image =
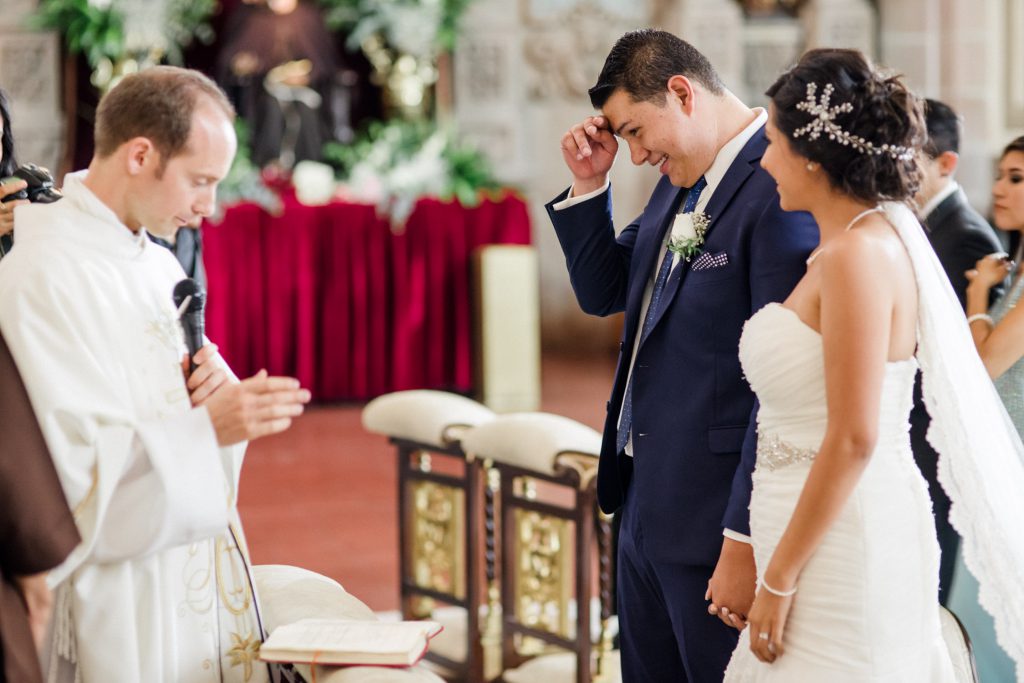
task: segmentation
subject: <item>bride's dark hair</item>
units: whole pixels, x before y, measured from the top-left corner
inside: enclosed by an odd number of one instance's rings
[[[816,98],[820,98],[829,84],[833,87],[829,108],[849,103],[851,111],[835,113],[833,121],[847,134],[861,138],[879,150],[884,145],[916,152],[926,140],[926,131],[921,102],[906,88],[899,76],[882,73],[859,51],[842,49],[817,49],[806,52],[795,66],[781,76],[766,92],[774,106],[774,124],[796,152],[821,166],[833,187],[848,195],[870,203],[911,200],[919,188],[921,173],[912,154],[867,153],[830,138],[827,130],[813,141],[807,133],[795,138],[794,132],[811,123],[815,116],[796,107],[808,97],[808,84],[816,84]]]

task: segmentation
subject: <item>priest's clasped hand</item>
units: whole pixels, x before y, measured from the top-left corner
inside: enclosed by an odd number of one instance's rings
[[[310,401],[311,393],[301,387],[297,379],[286,377],[270,377],[264,369],[254,376],[237,383],[226,382],[205,400],[204,405],[209,412],[218,442],[222,447],[284,431],[290,427],[292,419],[302,414],[305,404]]]
[[[193,407],[203,405],[218,388],[229,381],[229,376],[224,366],[216,361],[218,348],[216,344],[208,342],[196,352],[193,360],[196,366],[195,370],[189,373],[189,359],[187,355],[183,358],[182,365],[186,378],[187,386]]]

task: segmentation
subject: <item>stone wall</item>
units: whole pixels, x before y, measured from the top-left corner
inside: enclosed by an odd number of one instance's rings
[[[56,174],[62,156],[64,139],[61,92],[61,60],[58,36],[52,32],[33,31],[26,27],[26,20],[37,5],[37,0],[4,0],[0,20],[0,87],[6,90],[12,103],[13,132],[15,136],[17,157],[21,163],[32,162],[49,168]]]

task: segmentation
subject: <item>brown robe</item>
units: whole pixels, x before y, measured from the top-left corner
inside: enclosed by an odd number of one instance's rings
[[[37,654],[30,630],[24,601],[12,577],[36,574],[49,570],[60,564],[79,542],[79,535],[23,384],[7,345],[0,336],[0,423],[3,427],[0,437],[0,584],[0,683],[35,683],[42,678]]]

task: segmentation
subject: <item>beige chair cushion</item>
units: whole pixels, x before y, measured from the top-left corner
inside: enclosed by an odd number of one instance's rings
[[[566,652],[540,656],[532,659],[515,669],[504,671],[503,676],[504,683],[576,683],[576,656],[572,653]],[[615,650],[610,653],[606,659],[606,665],[608,669],[607,676],[601,678],[601,683],[621,683],[621,668],[619,656],[619,651]]]
[[[468,454],[548,474],[553,474],[556,457],[563,452],[580,453],[598,458],[601,446],[601,435],[593,429],[569,418],[547,413],[515,413],[499,416],[489,422],[466,431],[462,439],[463,450]]]
[[[306,618],[330,618],[360,620],[377,620],[376,615],[366,605],[350,594],[337,582],[327,577],[305,569],[282,565],[255,565],[253,570],[264,626],[270,633],[279,625],[291,623]],[[317,666],[316,683],[444,683],[441,679],[420,665],[406,668],[362,667],[339,667]],[[300,664],[295,667],[308,682],[313,680],[309,666]]]
[[[430,390],[413,390],[390,393],[368,402],[362,413],[362,425],[368,431],[443,448],[458,440],[459,428],[479,425],[494,419],[495,414],[485,406],[468,398],[456,394]]]
[[[957,683],[977,683],[975,666],[969,643],[965,637],[962,626],[954,615],[949,610],[940,606],[940,619],[942,634],[951,658]]]
[[[375,615],[371,609],[349,593],[336,581],[320,574],[297,567],[282,565],[255,565],[253,571],[264,625],[268,632],[280,625],[292,623],[305,618],[332,618],[362,620],[376,620]]]

